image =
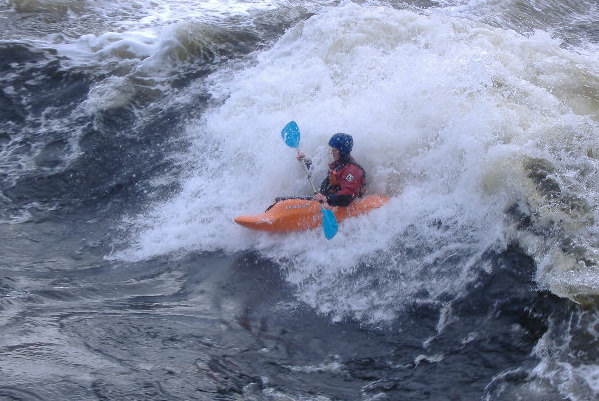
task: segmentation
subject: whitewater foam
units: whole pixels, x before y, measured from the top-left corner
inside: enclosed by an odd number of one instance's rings
[[[208,78],[216,106],[195,124],[190,124],[187,135],[194,142],[189,154],[190,173],[183,177],[181,193],[133,222],[139,231],[132,245],[122,256],[135,259],[184,250],[237,252],[253,247],[284,264],[289,280],[302,288],[303,301],[339,316],[367,313],[372,320],[391,318],[398,304],[409,303],[417,293],[428,293],[431,301],[444,292],[438,282],[418,291],[390,291],[376,307],[366,305],[375,298],[362,295],[340,305],[358,287],[369,287],[356,282],[338,293],[334,286],[336,274],[353,271],[365,260],[376,260],[375,276],[391,271],[409,271],[416,283],[432,267],[446,266],[442,261],[456,255],[452,266],[463,266],[442,279],[455,294],[468,283],[472,260],[489,248],[499,248],[516,239],[539,261],[539,283],[551,287],[556,283],[549,270],[571,270],[573,266],[558,254],[548,258],[547,246],[591,229],[585,221],[593,221],[594,207],[589,205],[575,232],[567,225],[548,235],[533,231],[512,231],[513,223],[504,212],[517,203],[530,209],[535,226],[546,227],[556,223],[556,217],[542,215],[554,198],[540,192],[529,163],[530,159],[547,160],[556,167],[551,176],[569,185],[560,185],[561,198],[579,197],[592,206],[595,202],[580,183],[578,171],[584,165],[586,185],[592,183],[597,171],[595,160],[587,157],[587,148],[596,146],[597,123],[586,112],[595,108],[597,97],[582,97],[571,87],[598,87],[592,59],[561,47],[558,41],[541,32],[528,36],[436,12],[422,13],[347,3],[292,27],[270,50],[260,52],[246,67],[219,71]],[[291,119],[298,121],[302,134],[301,149],[315,157],[315,177],[324,175],[326,168],[326,142],[331,133],[345,131],[355,136],[355,158],[367,169],[371,192],[383,192],[395,198],[389,205],[367,217],[344,223],[336,239],[326,243],[317,231],[278,236],[249,232],[230,223],[234,215],[261,211],[278,195],[309,194],[309,187],[291,150],[281,143],[278,132]],[[422,262],[423,249],[435,256]]]

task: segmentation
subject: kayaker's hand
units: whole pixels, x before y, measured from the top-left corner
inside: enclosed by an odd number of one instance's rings
[[[321,193],[318,193],[314,195],[313,200],[323,203],[326,203],[327,201],[327,200],[326,196]]]
[[[306,157],[306,155],[302,152],[298,152],[296,159],[304,164],[306,169],[309,171],[311,168],[311,166],[312,162],[310,158]]]

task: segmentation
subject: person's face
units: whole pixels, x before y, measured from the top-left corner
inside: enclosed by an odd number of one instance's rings
[[[335,148],[331,148],[331,153],[333,157],[334,161],[336,161],[340,159],[340,153],[339,149]]]

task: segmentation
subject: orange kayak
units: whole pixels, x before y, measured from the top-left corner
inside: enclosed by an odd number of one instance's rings
[[[287,199],[276,203],[263,213],[251,216],[240,216],[233,219],[236,223],[251,229],[264,231],[279,232],[303,230],[319,227],[322,223],[322,215],[321,204],[317,201],[298,199]],[[331,208],[338,222],[347,218],[359,216],[367,213],[371,210],[382,206],[390,199],[381,195],[371,195],[363,198],[356,199],[348,207],[333,207]]]

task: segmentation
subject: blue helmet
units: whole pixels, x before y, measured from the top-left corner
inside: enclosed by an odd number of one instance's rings
[[[351,135],[343,133],[335,133],[330,139],[328,143],[329,146],[334,148],[339,149],[341,156],[345,157],[349,156],[352,150],[353,144],[353,139]]]

